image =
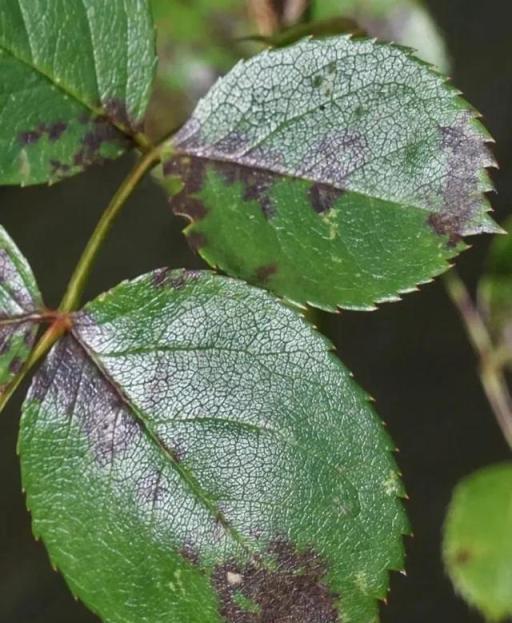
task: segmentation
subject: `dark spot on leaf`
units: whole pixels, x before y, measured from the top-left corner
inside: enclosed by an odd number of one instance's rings
[[[466,549],[461,549],[455,553],[454,560],[455,564],[460,565],[462,566],[467,564],[471,559],[472,555],[470,551]]]
[[[447,245],[450,249],[456,246],[461,242],[462,238],[457,232],[460,229],[461,223],[458,215],[435,213],[437,214],[432,214],[428,217],[427,222],[437,235],[447,236],[448,240]]]
[[[261,283],[266,283],[272,275],[276,273],[278,269],[275,264],[269,264],[261,267],[257,269],[256,274],[256,280]]]
[[[183,189],[170,200],[173,210],[175,214],[187,217],[193,222],[203,219],[207,212],[203,202],[198,195],[204,185],[205,161],[199,158],[193,158],[186,156],[177,156],[167,161],[164,165],[164,176],[178,176],[182,178],[183,182]]]
[[[158,288],[167,286],[176,289],[181,289],[188,283],[195,280],[199,277],[199,273],[197,271],[187,270],[172,270],[167,267],[153,271],[153,284]]]
[[[479,133],[474,130],[471,122],[472,118],[469,113],[464,113],[452,126],[443,126],[439,128],[441,145],[446,155],[448,171],[445,177],[443,192],[444,205],[443,216],[434,215],[432,225],[435,231],[449,236],[450,244],[454,245],[454,240],[458,240],[473,217],[481,208],[481,198],[478,190],[479,178],[485,167],[490,166],[494,163],[493,157]]]
[[[164,501],[168,493],[168,489],[165,485],[163,470],[158,471],[154,470],[142,478],[137,487],[137,493],[141,502],[150,504],[150,506],[154,508],[158,503]]]
[[[319,88],[322,84],[324,80],[323,76],[319,75],[315,75],[312,80],[312,84],[314,88]]]
[[[42,136],[41,132],[36,130],[31,130],[33,131],[29,131],[21,132],[18,136],[18,141],[23,145],[31,145],[37,142]]]
[[[57,141],[67,128],[67,124],[61,121],[52,124],[47,127],[47,131],[50,141]]]
[[[337,62],[333,61],[329,63],[327,70],[331,74],[336,72],[336,63]]]
[[[212,578],[213,585],[219,597],[221,615],[230,623],[340,623],[337,607],[338,595],[331,591],[326,584],[327,567],[324,562],[313,550],[297,551],[290,542],[282,540],[271,544],[265,554],[243,566],[233,560],[215,568]]]
[[[18,357],[14,357],[10,363],[9,367],[9,371],[13,374],[17,374],[20,370],[23,364],[23,360],[22,359]]]
[[[73,156],[73,164],[78,167],[84,168],[94,163],[102,163],[105,159],[101,154],[101,149],[104,144],[113,144],[118,146],[123,149],[127,149],[131,144],[130,140],[116,128],[115,128],[107,118],[103,117],[96,117],[92,122],[88,131],[86,132],[81,141],[82,146],[78,152]]]
[[[154,271],[152,277],[153,285],[158,288],[159,288],[167,284],[167,280],[171,270],[167,267],[160,269]]]
[[[308,192],[310,203],[315,212],[321,214],[333,208],[336,201],[342,196],[344,191],[328,185],[317,183],[311,185]]]
[[[129,113],[126,102],[119,98],[112,98],[103,102],[103,107],[107,116],[113,123],[121,126],[135,133],[139,132],[143,130],[143,123],[137,120]]]
[[[270,218],[275,214],[275,209],[270,198],[269,192],[277,176],[271,173],[260,170],[253,170],[240,167],[236,167],[240,170],[240,179],[244,185],[244,200],[256,200],[259,204],[262,211],[266,218]]]
[[[187,234],[187,239],[188,243],[193,250],[196,251],[203,247],[207,244],[207,240],[205,236],[201,233],[197,232],[191,232]]]
[[[70,171],[70,166],[57,160],[50,160],[51,171],[52,177],[59,178],[65,177]]]
[[[200,561],[199,553],[190,543],[186,543],[179,552],[182,557],[189,562],[194,565],[198,565]]]

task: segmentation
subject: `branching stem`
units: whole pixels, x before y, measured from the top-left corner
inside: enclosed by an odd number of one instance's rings
[[[457,308],[465,326],[470,341],[480,361],[480,379],[493,412],[507,442],[512,448],[512,400],[503,371],[503,366],[506,360],[500,350],[496,350],[484,321],[477,307],[474,303],[465,285],[454,269],[445,276],[445,283],[448,294],[454,304]]]
[[[64,296],[58,310],[63,313],[68,313],[75,310],[80,304],[82,295],[90,273],[95,262],[99,251],[114,222],[130,195],[143,177],[160,159],[160,148],[154,148],[141,157],[120,186],[103,214],[86,246],[71,278]]]

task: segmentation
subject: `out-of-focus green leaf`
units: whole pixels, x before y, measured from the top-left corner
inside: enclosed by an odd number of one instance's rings
[[[444,531],[444,543],[443,548],[445,564],[457,591],[472,605],[476,607],[491,621],[498,621],[512,616],[512,462],[485,468],[463,480],[457,487],[450,505]]]
[[[31,184],[58,180],[78,172],[93,163],[118,156],[133,146],[133,140],[141,129],[156,63],[153,26],[147,0],[2,0],[0,11],[0,73],[2,80],[0,95],[0,184]]]
[[[355,19],[363,29],[371,35],[387,41],[393,41],[410,47],[417,51],[419,57],[432,64],[445,73],[450,70],[450,62],[448,53],[442,36],[428,11],[419,0],[314,0],[312,14],[315,19],[325,19],[341,15]]]
[[[0,396],[19,371],[31,352],[37,330],[38,315],[43,306],[40,294],[31,270],[27,262],[7,233],[4,228],[0,226]]]
[[[471,109],[443,79],[401,47],[346,37],[304,41],[292,47],[266,52],[238,65],[211,89],[173,141],[174,154],[164,166],[169,179],[183,180],[173,200],[174,210],[193,221],[185,230],[189,240],[207,262],[231,274],[266,287],[298,304],[308,303],[330,310],[337,308],[370,309],[377,303],[392,300],[447,269],[449,261],[462,249],[461,236],[499,230],[487,214],[490,207],[484,193],[493,187],[484,169],[495,162],[485,144],[489,137]]]
[[[154,94],[148,116],[149,134],[157,139],[162,137],[185,120],[199,99],[204,95],[219,76],[227,72],[239,58],[255,48],[254,44],[244,43],[238,40],[251,33],[251,27],[245,3],[238,0],[195,0],[191,2],[171,0],[150,0],[157,29],[158,54],[159,62]]]
[[[279,622],[365,623],[378,620],[378,600],[387,596],[388,570],[403,568],[402,534],[408,530],[400,499],[402,488],[391,452],[394,447],[363,393],[331,350],[330,344],[293,311],[262,290],[211,273],[159,270],[105,293],[73,317],[73,331],[56,346],[34,380],[23,408],[20,445],[23,481],[36,535],[44,540],[54,564],[63,572],[72,590],[107,623],[262,623]]]

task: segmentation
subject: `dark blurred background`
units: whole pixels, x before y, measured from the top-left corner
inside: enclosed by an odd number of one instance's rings
[[[455,483],[473,469],[511,457],[479,385],[475,359],[453,307],[439,281],[407,296],[400,304],[387,304],[376,313],[347,313],[320,316],[319,327],[333,339],[344,362],[351,368],[360,384],[376,398],[378,408],[400,450],[398,459],[410,497],[407,507],[415,535],[407,541],[407,578],[393,573],[389,604],[382,609],[384,623],[424,623],[439,620],[457,623],[481,621],[454,593],[440,561],[440,534],[446,506]],[[495,154],[502,169],[493,174],[499,195],[491,197],[500,223],[512,209],[512,37],[509,0],[431,0],[427,3],[444,37],[453,63],[452,78],[473,105],[483,113],[484,121],[496,139]],[[102,168],[93,168],[86,173],[50,188],[0,189],[0,219],[31,262],[48,305],[57,305],[73,266],[97,220],[130,165],[130,156]],[[91,623],[96,620],[81,604],[73,602],[60,575],[51,571],[43,545],[33,540],[20,484],[16,442],[22,389],[0,418],[0,623]],[[196,267],[203,263],[191,253],[180,233],[181,223],[171,215],[163,192],[147,178],[130,200],[101,255],[86,293],[89,298],[123,280],[162,265]],[[472,287],[482,267],[490,237],[481,237],[458,261],[459,270]]]

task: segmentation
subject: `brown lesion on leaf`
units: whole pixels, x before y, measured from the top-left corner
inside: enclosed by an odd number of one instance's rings
[[[257,269],[255,275],[257,282],[264,284],[267,283],[270,278],[277,273],[278,269],[277,265],[274,263],[270,263],[272,264],[267,264],[262,266]]]
[[[462,236],[458,232],[460,228],[461,224],[460,218],[456,215],[441,213],[430,214],[427,220],[428,225],[431,227],[436,234],[447,237],[447,244],[448,248],[455,248],[462,240]]]
[[[144,122],[135,118],[128,109],[126,101],[120,98],[110,98],[103,101],[103,110],[105,111],[105,115],[113,125],[124,128],[130,133],[136,134],[144,130]]]
[[[220,606],[220,613],[228,623],[342,623],[337,606],[340,597],[327,586],[327,575],[328,569],[324,560],[311,548],[300,551],[288,540],[279,539],[272,542],[264,553],[243,566],[233,559],[215,568],[212,577],[212,583],[218,595]]]
[[[177,290],[184,288],[189,283],[198,279],[199,275],[199,271],[188,270],[184,269],[172,270],[165,266],[164,268],[158,269],[153,272],[152,279],[153,285],[158,288],[167,287]]]
[[[313,183],[308,190],[308,195],[310,203],[314,211],[319,214],[323,214],[333,208],[337,200],[343,195],[344,191],[329,185],[317,183]]]
[[[197,252],[202,248],[206,246],[207,242],[207,239],[205,235],[199,232],[189,232],[186,234],[186,238],[191,249]]]
[[[206,163],[202,159],[186,156],[176,156],[168,160],[164,165],[163,169],[165,177],[179,177],[183,182],[183,186],[179,193],[170,198],[170,202],[174,213],[187,218],[192,222],[200,220],[206,216],[207,211],[203,201],[198,195],[204,184]]]
[[[459,550],[455,552],[453,560],[454,564],[461,566],[464,566],[470,562],[473,556],[471,551],[465,548]]]
[[[75,154],[73,158],[73,165],[80,168],[84,168],[94,163],[103,163],[105,159],[101,152],[102,148],[105,144],[113,144],[117,146],[121,149],[128,149],[132,144],[131,140],[110,123],[106,117],[99,116],[91,120],[88,131],[84,134],[81,140],[81,147]]]
[[[51,123],[40,123],[37,128],[21,132],[18,135],[18,142],[24,146],[35,144],[41,139],[46,136],[49,141],[54,142],[61,138],[61,137],[68,127],[68,123],[63,121],[58,120]]]
[[[443,212],[430,216],[429,223],[436,233],[448,236],[450,246],[457,244],[460,240],[475,214],[482,210],[481,192],[479,188],[480,177],[486,167],[494,166],[494,159],[483,138],[472,124],[474,117],[471,113],[465,112],[459,116],[452,125],[439,127],[440,145],[446,156],[447,170],[442,190],[443,206]]]

